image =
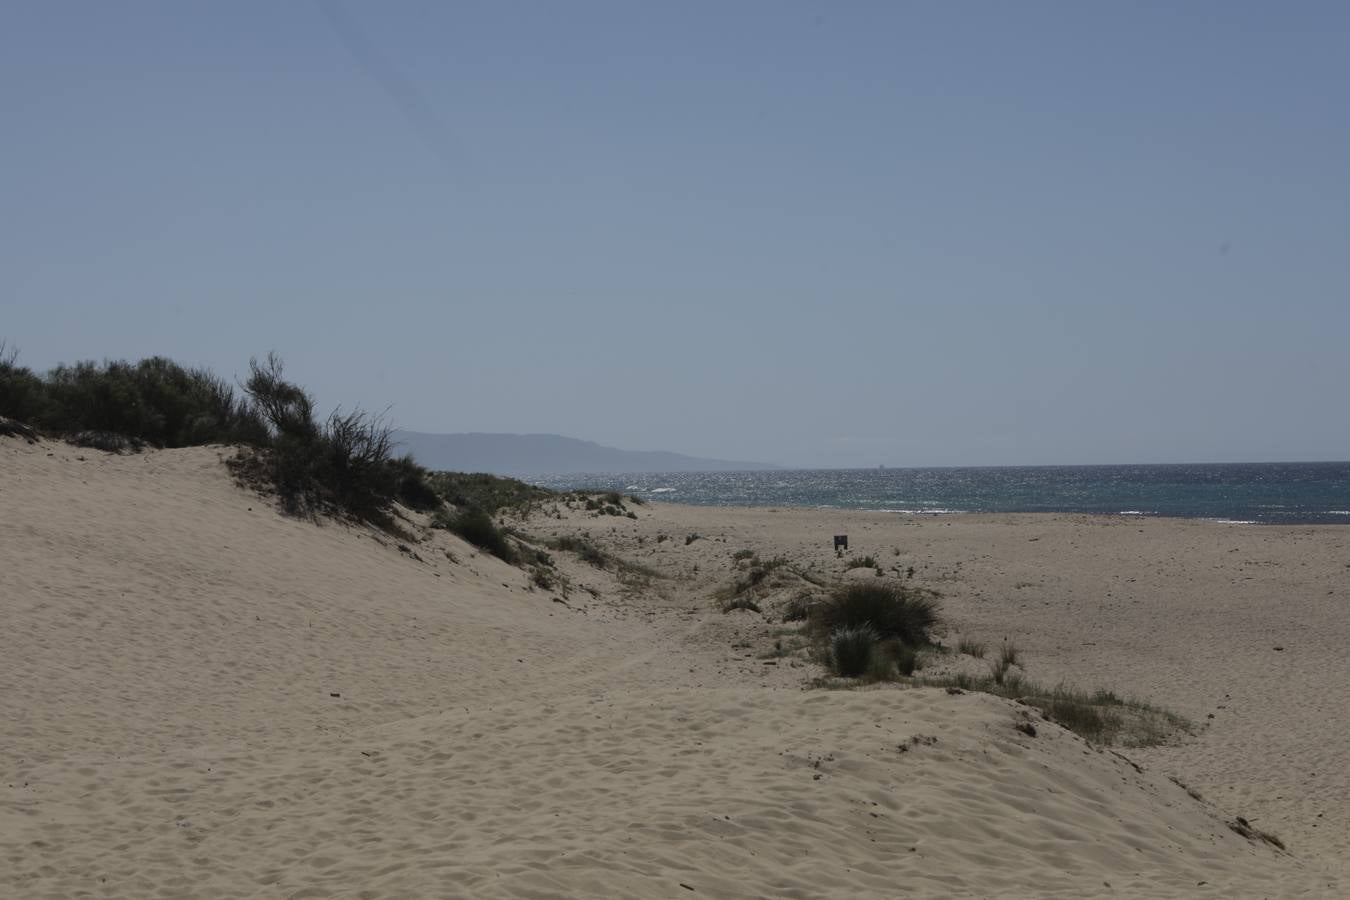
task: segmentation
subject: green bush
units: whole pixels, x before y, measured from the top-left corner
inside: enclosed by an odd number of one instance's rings
[[[843,677],[859,677],[868,672],[871,666],[873,652],[878,637],[877,633],[871,626],[864,623],[856,626],[846,625],[834,629],[830,635],[831,660],[837,674]]]
[[[55,435],[68,436],[82,433],[114,435],[162,447],[178,447],[213,443],[240,443],[257,445],[266,442],[266,429],[259,412],[225,381],[203,369],[189,369],[162,357],[147,358],[134,365],[126,362],[86,362],[58,366],[41,377],[18,365],[13,352],[0,356],[0,413]]]
[[[939,621],[939,603],[935,595],[892,582],[868,582],[850,583],[837,588],[826,601],[818,605],[815,610],[818,627],[829,635],[841,628],[857,628],[867,624],[880,638],[895,639],[912,647],[930,643],[930,631]]]
[[[443,515],[436,520],[438,524],[475,546],[506,562],[514,564],[518,559],[518,555],[506,536],[489,515],[481,510],[470,508],[451,515]]]
[[[316,419],[313,400],[307,391],[285,379],[280,358],[270,354],[262,364],[254,358],[241,397],[227,381],[204,369],[188,368],[163,357],[151,357],[134,364],[120,361],[61,364],[41,377],[18,365],[15,353],[0,346],[0,415],[23,421],[41,431],[109,452],[140,449],[142,445],[181,447],[215,443],[244,445],[257,451],[234,462],[235,474],[273,488],[288,509],[333,508],[367,521],[393,526],[387,508],[396,498],[424,510],[440,504],[426,483],[425,472],[409,458],[394,458],[391,430],[383,418],[359,411],[335,411],[323,424]]]

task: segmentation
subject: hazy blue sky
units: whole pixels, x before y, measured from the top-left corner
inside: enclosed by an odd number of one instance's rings
[[[550,431],[615,445],[813,466],[1338,459],[1350,453],[1350,3],[572,3],[42,2],[0,5],[0,331],[35,369],[75,359],[163,354],[233,375],[273,348],[322,404],[392,405],[398,424],[421,431]]]

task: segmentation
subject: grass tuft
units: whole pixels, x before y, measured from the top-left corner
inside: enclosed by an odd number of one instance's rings
[[[813,601],[812,594],[800,594],[787,601],[782,610],[781,615],[784,622],[804,621],[810,617]]]
[[[843,625],[832,630],[830,637],[830,656],[835,672],[842,677],[860,677],[867,673],[872,665],[872,658],[878,638],[877,631],[866,623],[859,625]]]
[[[987,650],[986,644],[972,639],[964,638],[958,643],[957,649],[959,653],[973,657],[977,659],[982,659],[985,657]]]

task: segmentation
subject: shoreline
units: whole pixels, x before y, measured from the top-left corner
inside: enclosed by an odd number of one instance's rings
[[[1052,510],[999,511],[963,510],[919,511],[836,506],[807,506],[786,504],[686,503],[654,497],[639,495],[644,503],[693,510],[725,510],[785,512],[855,513],[897,517],[901,520],[940,520],[946,518],[954,520],[992,520],[1002,517],[1077,517],[1122,524],[1138,521],[1190,522],[1217,525],[1249,525],[1264,528],[1350,528],[1350,511],[1345,521],[1320,521],[1272,522],[1209,517],[1168,515],[1129,511],[1113,513]]]

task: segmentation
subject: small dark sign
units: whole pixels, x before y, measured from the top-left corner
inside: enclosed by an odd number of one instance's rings
[[[839,549],[848,550],[848,535],[834,535],[834,547],[837,552]]]

